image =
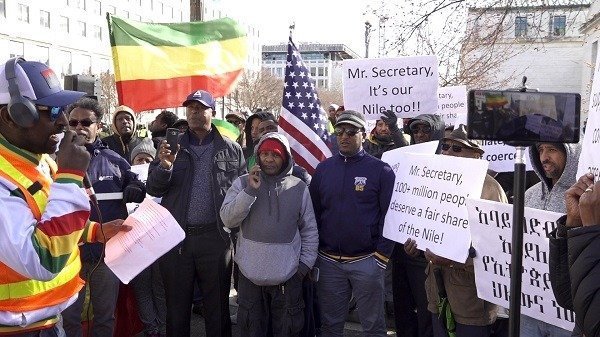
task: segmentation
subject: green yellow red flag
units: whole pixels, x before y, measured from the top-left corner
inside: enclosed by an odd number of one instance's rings
[[[240,132],[238,128],[232,124],[224,120],[216,119],[212,119],[212,124],[214,124],[217,129],[222,136],[225,136],[234,141],[236,141],[239,136]]]
[[[120,104],[126,105],[137,111],[180,106],[190,92],[200,89],[208,91],[215,97],[221,97],[229,93],[233,88],[246,63],[248,49],[245,31],[232,19],[226,18],[203,22],[169,23],[146,23],[123,19],[107,14],[115,73],[116,86]]]

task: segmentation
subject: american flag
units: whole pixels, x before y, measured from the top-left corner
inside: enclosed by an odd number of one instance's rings
[[[279,120],[280,131],[289,139],[295,162],[306,169],[312,175],[318,163],[331,156],[331,151],[327,144],[329,140],[329,135],[327,131],[327,121],[326,113],[322,108],[315,87],[315,81],[310,78],[310,74],[304,63],[298,50],[290,37],[288,47],[281,114]]]

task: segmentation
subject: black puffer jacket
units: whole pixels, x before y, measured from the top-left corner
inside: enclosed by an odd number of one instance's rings
[[[600,336],[600,225],[572,229],[568,231],[568,248],[570,269],[569,267],[571,282],[571,291],[573,299],[573,305],[576,316],[577,325],[582,329],[585,337],[596,337]]]

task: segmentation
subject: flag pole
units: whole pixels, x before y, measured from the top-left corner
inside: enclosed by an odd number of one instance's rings
[[[295,22],[292,22],[289,27],[289,36],[291,40],[293,33],[293,32],[295,28]]]

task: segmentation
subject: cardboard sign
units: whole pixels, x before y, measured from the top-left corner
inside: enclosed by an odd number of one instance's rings
[[[344,60],[342,65],[343,73],[343,83],[344,105],[347,110],[355,110],[364,114],[367,120],[378,119],[384,111],[390,110],[395,112],[397,116],[402,118],[413,117],[425,113],[435,113],[438,109],[438,98],[437,94],[438,84],[437,56],[419,56],[412,57]]]
[[[467,203],[472,240],[472,244],[476,251],[476,256],[473,260],[474,264],[477,293],[480,298],[508,309],[510,296],[510,275],[512,231],[511,227],[513,214],[512,205],[490,201],[468,199]],[[547,236],[556,226],[556,221],[562,214],[529,208],[525,208],[524,216],[525,220],[524,233],[523,266],[521,300],[521,313],[541,321],[572,331],[574,327],[575,316],[572,311],[562,308],[557,304],[550,284],[548,263],[549,255],[548,249],[549,245]]]
[[[434,253],[461,263],[466,261],[471,242],[466,205],[466,197],[480,197],[487,169],[487,162],[476,159],[430,154],[422,154],[406,153],[397,149],[383,153],[382,160],[390,164],[396,175],[394,190],[389,208],[386,215],[383,234],[387,238],[403,244],[409,237],[416,240],[418,248],[422,250],[428,248]]]

